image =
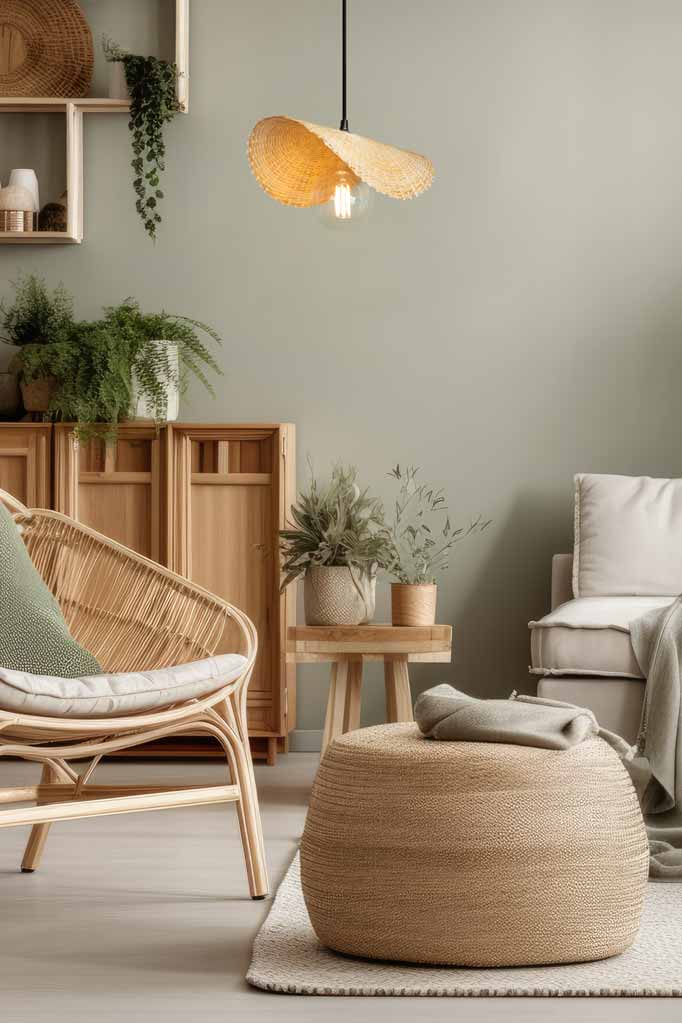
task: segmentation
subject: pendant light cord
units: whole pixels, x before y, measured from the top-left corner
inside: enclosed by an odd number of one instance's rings
[[[342,0],[342,117],[340,125],[340,130],[345,131],[349,131],[347,116],[347,0]]]

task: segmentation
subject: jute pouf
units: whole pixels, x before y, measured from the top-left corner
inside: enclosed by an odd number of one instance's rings
[[[600,739],[592,739],[563,752],[501,744],[440,742],[423,738],[414,724],[389,724],[348,733],[333,742],[327,750],[314,785],[301,848],[302,887],[311,923],[322,944],[336,951],[366,958],[467,966],[508,966],[586,961],[614,956],[631,946],[639,926],[648,872],[647,839],[634,788],[616,753]]]

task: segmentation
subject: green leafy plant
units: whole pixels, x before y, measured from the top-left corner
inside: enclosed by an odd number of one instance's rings
[[[435,572],[448,569],[450,556],[455,545],[464,539],[487,528],[491,523],[480,515],[466,527],[455,528],[451,523],[444,491],[416,480],[420,469],[409,466],[403,469],[398,464],[389,474],[400,486],[395,500],[393,521],[386,527],[384,536],[385,544],[382,567],[400,582],[408,584],[431,584],[435,582]]]
[[[61,283],[51,291],[43,279],[33,274],[21,274],[13,284],[15,294],[12,303],[4,300],[0,303],[0,321],[4,333],[0,339],[13,346],[22,347],[27,345],[50,344],[63,338],[73,328],[73,300]]]
[[[178,386],[181,394],[185,393],[191,376],[195,376],[212,395],[214,391],[206,373],[208,368],[220,376],[222,372],[208,344],[201,338],[202,333],[217,345],[222,343],[218,334],[208,325],[192,318],[163,312],[156,314],[144,314],[135,300],[129,298],[119,306],[106,308],[103,323],[109,332],[121,340],[129,354],[131,370],[134,376],[136,395],[143,399],[157,421],[163,421],[167,413],[168,386]],[[173,353],[177,349],[177,369]]]
[[[320,483],[316,480],[310,467],[310,481],[308,491],[301,493],[291,512],[294,528],[280,531],[280,547],[283,559],[283,578],[282,589],[313,566],[356,566],[364,572],[370,572],[383,560],[385,541],[383,534],[384,521],[382,504],[357,484],[357,470],[350,466],[337,465],[333,470],[329,482]]]
[[[128,125],[131,132],[133,157],[131,164],[134,173],[133,186],[137,197],[135,206],[147,232],[154,241],[161,218],[158,205],[165,196],[160,186],[162,173],[165,169],[165,153],[164,126],[178,114],[177,85],[178,70],[175,64],[153,56],[142,56],[129,53],[107,37],[102,38],[105,59],[122,63],[130,96],[130,117]]]
[[[11,363],[25,383],[48,378],[51,384],[49,412],[53,418],[74,423],[81,440],[95,433],[112,440],[118,422],[131,417],[137,401],[141,399],[151,417],[158,423],[166,420],[169,388],[177,387],[181,394],[185,392],[191,376],[195,377],[213,394],[213,389],[207,375],[207,371],[222,373],[207,341],[221,344],[220,338],[212,328],[194,319],[169,313],[145,314],[132,298],[119,305],[106,308],[102,319],[91,322],[74,321],[72,299],[62,286],[51,292],[42,280],[31,275],[19,279],[13,304],[0,306],[5,341],[21,348]]]
[[[128,417],[133,400],[131,378],[130,353],[122,339],[108,329],[102,321],[75,323],[70,331],[60,339],[48,345],[28,345],[22,349],[22,377],[27,382],[43,377],[52,377],[55,382],[49,410],[55,419],[76,423],[75,434],[83,441],[96,434],[107,440],[114,440],[117,422]]]

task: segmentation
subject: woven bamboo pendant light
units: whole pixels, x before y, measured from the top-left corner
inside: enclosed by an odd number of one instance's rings
[[[333,223],[345,223],[355,221],[366,211],[372,190],[396,199],[409,199],[417,196],[431,185],[433,178],[433,165],[426,157],[354,134],[349,131],[347,115],[347,0],[342,0],[342,115],[339,130],[284,116],[269,117],[257,122],[249,138],[248,151],[250,164],[255,177],[265,192],[280,203],[300,207],[321,207],[324,218]]]

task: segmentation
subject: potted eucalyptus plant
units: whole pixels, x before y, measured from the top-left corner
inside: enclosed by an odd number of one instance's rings
[[[304,576],[304,599],[306,623],[310,625],[356,625],[370,622],[374,614],[377,565],[381,564],[384,541],[382,530],[384,521],[381,503],[358,485],[356,468],[339,465],[332,470],[330,481],[319,483],[312,473],[308,490],[301,493],[296,504],[291,508],[292,528],[280,532],[283,561],[283,588],[299,577]]]
[[[133,187],[136,194],[136,209],[149,236],[155,241],[158,226],[161,222],[160,203],[164,196],[161,186],[161,174],[165,168],[165,151],[164,128],[180,110],[177,95],[178,70],[175,64],[156,57],[132,54],[106,36],[101,40],[107,62],[122,65],[130,104],[130,116],[128,124],[131,134],[132,151]]]
[[[451,523],[444,491],[417,480],[419,469],[411,466],[404,468],[398,465],[388,474],[400,485],[395,499],[393,520],[385,527],[382,567],[397,580],[391,586],[392,625],[397,626],[427,626],[435,623],[437,597],[436,572],[449,568],[449,559],[455,545],[475,533],[484,531],[491,523],[480,515],[466,527],[454,527]]]

